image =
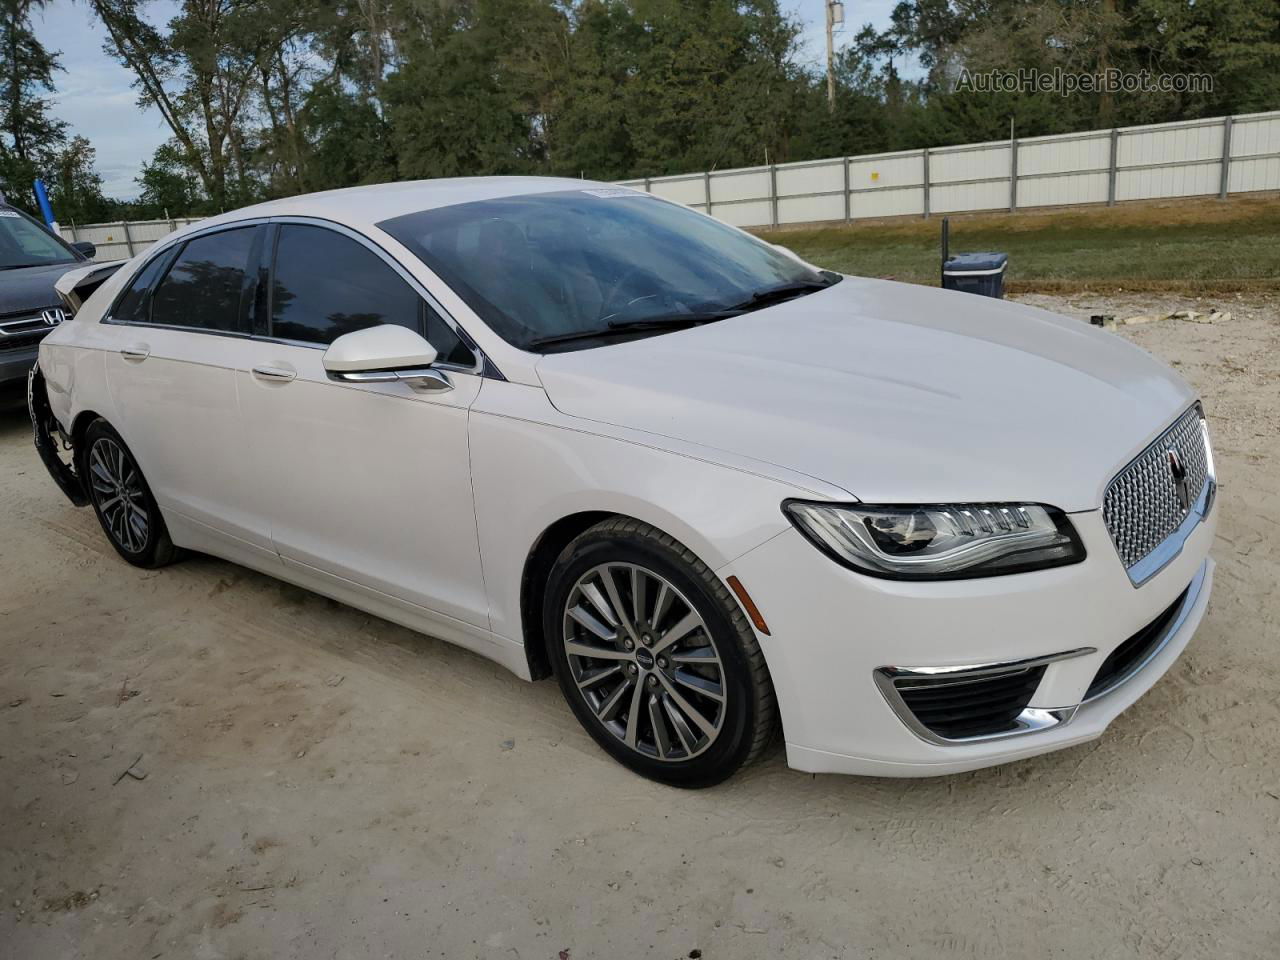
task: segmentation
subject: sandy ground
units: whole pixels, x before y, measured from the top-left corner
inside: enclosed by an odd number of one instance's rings
[[[1275,539],[1280,533],[1280,302],[1231,299],[1232,320],[1210,326],[1171,320],[1123,331],[1178,366],[1202,392],[1213,420],[1222,484],[1217,588],[1206,623],[1174,670],[1095,744],[949,780],[904,781],[817,777],[788,772],[779,753],[715,790],[687,794],[639,780],[608,760],[576,726],[553,684],[526,685],[470,654],[219,561],[198,557],[158,573],[139,572],[115,558],[88,511],[71,509],[42,471],[22,412],[0,415],[0,956],[7,958],[273,958],[288,957],[603,958],[1136,957],[1275,957],[1280,950],[1280,597]],[[1027,298],[1078,315],[1206,307],[1189,300]]]

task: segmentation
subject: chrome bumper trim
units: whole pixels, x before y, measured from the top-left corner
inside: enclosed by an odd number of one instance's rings
[[[1173,637],[1185,626],[1203,591],[1208,565],[1207,559],[1200,567],[1187,589],[1183,601],[1163,632],[1142,658],[1100,691],[1077,704],[1056,708],[1026,708],[1016,717],[1014,729],[997,733],[964,738],[945,738],[928,729],[917,719],[899,693],[899,689],[910,689],[910,677],[928,678],[935,681],[943,675],[960,683],[979,677],[1025,670],[1096,653],[1096,647],[1087,647],[1030,659],[947,667],[880,667],[873,672],[876,686],[899,719],[920,739],[933,744],[945,746],[992,742],[1039,732],[1069,723],[1080,708],[1109,695],[1141,673],[1164,651]],[[1205,491],[1211,503],[1212,491]]]
[[[939,745],[949,745],[991,742],[1048,729],[1068,722],[1078,706],[1057,709],[1025,708],[1014,721],[1015,729],[959,739],[942,737],[922,724],[902,698],[900,690],[911,688],[910,678],[927,678],[933,681],[945,677],[959,684],[983,677],[1024,671],[1056,662],[1096,653],[1096,648],[1084,647],[1060,653],[1021,660],[946,667],[911,667],[885,666],[874,670],[875,683],[888,704],[901,721],[920,739]]]

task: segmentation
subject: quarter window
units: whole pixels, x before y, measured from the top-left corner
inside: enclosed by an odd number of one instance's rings
[[[425,336],[437,350],[440,361],[465,366],[474,365],[474,356],[455,332],[394,269],[365,246],[332,230],[300,224],[282,224],[275,254],[271,299],[272,337],[325,345],[344,334],[385,323],[401,325]]]
[[[140,270],[123,294],[119,298],[111,315],[113,319],[131,323],[140,323],[149,321],[148,296],[157,279],[163,274],[172,257],[171,250],[153,259]]]
[[[187,243],[152,296],[151,319],[153,323],[215,331],[247,333],[248,269],[257,227],[250,227],[223,231],[198,237]]]

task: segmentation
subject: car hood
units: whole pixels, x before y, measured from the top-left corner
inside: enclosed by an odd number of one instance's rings
[[[0,315],[44,308],[59,305],[59,297],[54,288],[55,283],[65,272],[85,265],[79,261],[13,269],[0,271]]]
[[[553,405],[572,416],[699,444],[820,478],[867,502],[908,503],[1034,500],[1074,511],[1098,508],[1108,480],[1195,398],[1181,377],[1143,350],[1087,324],[1015,303],[914,285],[849,277],[827,290],[725,321],[635,341],[543,357],[536,368]]]

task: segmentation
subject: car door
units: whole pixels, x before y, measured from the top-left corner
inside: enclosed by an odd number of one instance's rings
[[[249,478],[244,469],[241,422],[238,409],[235,370],[244,365],[265,223],[215,228],[184,241],[144,266],[104,319],[117,349],[106,354],[106,372],[119,429],[140,464],[157,499],[173,522],[194,524],[201,541],[212,534],[225,548],[248,546],[274,560],[268,528],[249,511]]]
[[[274,546],[286,565],[355,585],[475,626],[488,627],[469,466],[467,414],[482,385],[477,354],[397,263],[364,237],[331,224],[289,221],[273,224],[267,240],[271,272],[261,337],[254,340],[252,360],[237,376],[249,461],[255,473],[256,507],[268,521]],[[334,382],[321,365],[325,348],[339,335],[381,323],[398,323],[422,333],[434,345],[453,388],[428,394],[416,393],[407,384]]]

